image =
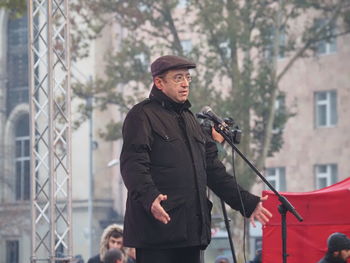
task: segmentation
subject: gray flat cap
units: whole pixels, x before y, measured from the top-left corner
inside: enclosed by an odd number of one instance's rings
[[[179,56],[169,55],[165,55],[167,56],[162,56],[156,59],[151,65],[151,72],[153,77],[157,76],[169,70],[176,69],[187,69],[196,68],[196,64],[190,61],[185,58]]]

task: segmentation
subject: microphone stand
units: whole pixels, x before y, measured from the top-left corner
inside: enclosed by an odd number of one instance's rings
[[[229,221],[225,205],[224,200],[220,198],[222,209],[224,217],[225,226],[227,230],[228,238],[232,255],[233,261],[233,263],[237,263],[237,260],[235,255],[235,251],[232,239],[230,228]]]
[[[303,219],[292,205],[285,196],[282,196],[266,179],[260,172],[245,156],[233,143],[231,133],[229,129],[220,123],[218,125],[217,122],[214,126],[215,130],[223,136],[225,140],[233,149],[232,151],[236,151],[238,154],[248,165],[260,178],[276,195],[281,204],[279,206],[278,210],[281,215],[282,239],[282,257],[283,263],[287,263],[287,256],[288,258],[287,249],[287,233],[286,216],[287,212],[292,213],[296,217],[299,222],[303,222]]]

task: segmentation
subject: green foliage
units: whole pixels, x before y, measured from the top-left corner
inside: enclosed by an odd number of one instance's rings
[[[24,0],[1,0],[0,3],[0,8],[3,8],[8,9],[13,17],[18,17],[16,18],[23,16],[23,15],[26,11],[26,1]]]

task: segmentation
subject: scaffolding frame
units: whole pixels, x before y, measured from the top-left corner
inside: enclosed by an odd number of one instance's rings
[[[32,223],[31,262],[72,262],[72,225],[71,220],[72,216],[71,153],[71,101],[70,78],[71,67],[70,60],[70,52],[69,13],[68,0],[28,0],[28,26],[30,102],[31,182],[31,215]]]

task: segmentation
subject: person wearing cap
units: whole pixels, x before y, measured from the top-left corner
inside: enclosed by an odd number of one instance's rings
[[[218,159],[216,143],[202,129],[190,109],[191,104],[188,99],[192,77],[189,70],[195,68],[196,64],[183,57],[168,55],[157,58],[151,65],[151,71],[153,79],[153,86],[148,99],[137,104],[128,112],[123,125],[123,145],[120,157],[121,173],[128,192],[124,222],[124,246],[136,247],[136,263],[169,263],[173,262],[192,263],[200,263],[200,250],[206,248],[211,238],[211,213],[212,203],[207,199],[206,192],[207,186],[228,204],[250,219],[252,223],[258,219],[263,225],[270,219],[271,213],[263,207],[261,201],[267,199],[253,195],[237,185],[233,177],[228,174],[224,166]],[[241,205],[238,192],[241,193],[244,209]]]
[[[347,262],[347,259],[350,258],[350,240],[345,234],[337,232],[335,232],[330,235],[327,240],[327,246],[328,248],[326,254],[318,263],[343,263]]]

